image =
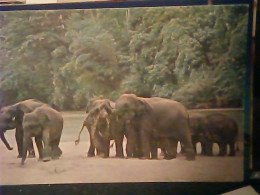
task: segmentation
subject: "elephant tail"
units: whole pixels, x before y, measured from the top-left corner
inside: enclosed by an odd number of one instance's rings
[[[85,126],[84,122],[82,126],[82,127],[79,133],[78,138],[79,139],[75,140],[75,145],[78,145],[80,140],[80,136]]]

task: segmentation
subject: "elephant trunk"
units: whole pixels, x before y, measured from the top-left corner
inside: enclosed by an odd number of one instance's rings
[[[4,135],[4,133],[0,133],[0,135],[1,139],[7,148],[9,150],[13,150],[12,146],[11,148],[10,146],[6,139]]]

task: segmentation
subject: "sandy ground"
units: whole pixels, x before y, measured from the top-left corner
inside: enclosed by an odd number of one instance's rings
[[[0,144],[0,185],[40,184],[69,183],[100,183],[123,182],[196,182],[242,181],[243,179],[243,144],[239,143],[241,151],[234,157],[210,157],[198,155],[195,161],[186,161],[182,154],[178,154],[177,158],[172,160],[166,160],[162,159],[158,160],[122,159],[112,158],[115,154],[115,148],[111,149],[111,157],[107,159],[96,157],[88,158],[87,153],[89,142],[88,134],[86,129],[82,134],[80,144],[75,147],[74,140],[76,139],[84,117],[84,112],[63,112],[64,122],[64,129],[61,141],[60,146],[63,151],[62,157],[58,160],[47,162],[39,162],[36,158],[26,159],[25,166],[21,167],[20,163],[21,159],[16,158],[17,154],[17,150],[14,135],[14,131],[7,131],[6,137],[15,150],[8,151],[3,144]],[[214,144],[214,153],[217,153],[218,147]]]

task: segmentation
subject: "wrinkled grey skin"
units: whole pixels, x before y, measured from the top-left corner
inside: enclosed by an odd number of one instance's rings
[[[178,102],[168,99],[156,97],[152,98],[144,98],[138,97],[133,94],[122,94],[118,99],[115,103],[116,103],[116,113],[122,117],[126,121],[131,121],[137,125],[132,129],[136,129],[136,131],[129,129],[127,130],[128,134],[127,140],[127,154],[131,154],[133,149],[136,145],[136,138],[139,139],[140,146],[143,159],[157,158],[157,148],[156,144],[157,139],[164,139],[166,145],[165,150],[166,148],[168,154],[168,158],[175,158],[177,153],[177,145],[178,141],[182,142],[185,147],[186,157],[187,160],[195,160],[195,155],[191,140],[189,125],[188,121],[189,117],[186,109],[183,105]],[[128,135],[131,133],[133,135]]]
[[[45,104],[41,102],[33,99],[29,99],[29,100],[22,101],[15,104],[1,108],[0,113],[0,132],[3,133],[7,130],[16,129],[15,134],[18,150],[18,158],[22,157],[22,153],[23,149],[22,150],[23,144],[23,130],[22,123],[23,117],[25,112],[31,112],[36,108]],[[29,153],[28,157],[35,157],[35,153],[33,147],[32,140],[30,140],[28,144],[28,149]],[[25,110],[22,109],[23,105],[27,105],[27,109]]]
[[[62,153],[61,149],[59,147],[60,140],[62,132],[63,126],[63,119],[61,113],[60,113],[49,106],[45,104],[37,108],[33,111],[29,113],[24,113],[23,124],[23,148],[22,159],[21,164],[23,165],[25,161],[28,145],[31,137],[35,137],[35,141],[39,152],[39,159],[44,161],[48,161],[52,159],[58,159]],[[23,109],[28,109],[25,104]],[[44,148],[43,146],[44,143]]]
[[[205,151],[207,155],[213,155],[212,150],[213,147],[213,143],[217,143],[219,146],[219,156],[222,156],[227,155],[227,146],[228,144],[230,148],[230,152],[229,155],[234,157],[236,153],[235,148],[235,143],[237,139],[238,133],[238,127],[235,121],[232,119],[223,114],[221,114],[215,113],[217,114],[212,114],[207,116],[206,118],[205,133],[206,140],[205,147]]]
[[[120,158],[124,158],[123,149],[124,127],[124,125],[113,112],[114,108],[114,102],[107,99],[98,99],[90,103],[87,107],[87,116],[83,123],[83,125],[78,138],[75,142],[76,146],[79,142],[80,134],[85,126],[88,129],[90,138],[90,146],[88,152],[88,157],[92,157],[95,156],[95,148],[97,151],[97,155],[101,156],[105,158],[109,157],[110,140],[115,140],[116,148],[116,157]]]

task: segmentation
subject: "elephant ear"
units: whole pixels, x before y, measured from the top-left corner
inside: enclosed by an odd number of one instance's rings
[[[35,114],[36,118],[40,121],[38,122],[43,125],[50,120],[49,118],[43,110],[38,110]]]
[[[107,102],[105,103],[101,106],[100,110],[104,108],[108,114],[112,114],[113,110],[113,108],[110,103],[111,102]]]
[[[17,110],[23,112],[24,113],[28,113],[32,111],[32,108],[29,106],[22,103],[18,103],[17,108]]]
[[[14,104],[16,105],[13,105],[6,107],[6,111],[5,112],[9,114],[9,115],[13,117],[14,116],[16,116],[19,111],[18,106],[18,104]]]
[[[145,113],[149,113],[151,111],[151,107],[150,106],[145,100],[139,99],[138,98],[138,103],[137,107],[138,105],[137,111],[138,113],[136,114],[140,115]]]

